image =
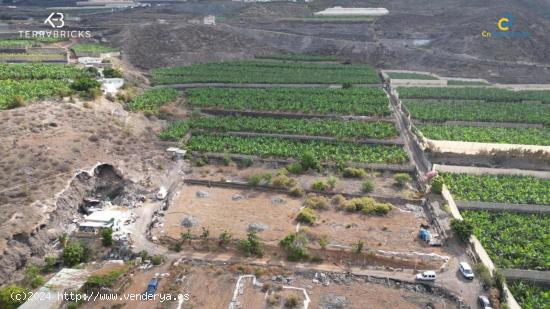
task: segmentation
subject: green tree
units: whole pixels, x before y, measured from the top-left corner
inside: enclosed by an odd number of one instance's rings
[[[62,254],[64,264],[70,267],[74,266],[78,264],[82,261],[84,253],[84,249],[81,245],[80,243],[74,242],[72,243],[68,243],[65,247]]]
[[[18,307],[24,303],[25,296],[28,296],[29,290],[18,286],[14,284],[0,288],[0,308],[7,309],[14,309]],[[17,300],[14,295],[20,295],[22,300]]]
[[[263,248],[261,244],[260,240],[256,233],[257,232],[252,231],[247,234],[247,239],[243,240],[239,243],[239,247],[241,251],[246,256],[250,256],[255,255],[259,257],[263,256]]]
[[[103,74],[105,78],[122,78],[122,72],[116,69],[112,68],[106,68],[103,70]]]
[[[459,240],[463,242],[468,242],[473,232],[473,226],[470,221],[455,219],[453,218],[451,221],[451,227],[453,231]]]
[[[102,242],[103,246],[107,247],[112,246],[113,242],[113,240],[112,236],[113,232],[112,228],[108,227],[110,228],[103,228],[101,231]]]
[[[287,259],[290,261],[295,261],[304,260],[309,257],[309,253],[307,247],[309,243],[306,235],[301,232],[293,233],[288,235],[280,241],[280,245],[284,248],[287,253]]]
[[[99,82],[93,79],[89,78],[82,78],[75,80],[70,86],[70,88],[76,91],[87,92],[91,91],[93,89],[99,89],[101,85]]]

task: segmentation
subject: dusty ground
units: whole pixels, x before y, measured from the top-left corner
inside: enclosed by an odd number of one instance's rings
[[[276,244],[281,239],[294,230],[296,224],[294,220],[301,206],[301,200],[282,195],[261,192],[196,186],[184,186],[177,199],[166,212],[165,217],[164,229],[167,236],[177,239],[181,239],[181,234],[188,229],[181,225],[183,219],[190,216],[195,218],[199,223],[191,228],[192,235],[200,235],[203,227],[209,229],[211,237],[216,237],[226,230],[230,232],[234,238],[241,239],[246,238],[248,224],[258,223],[266,225],[268,229],[257,234],[266,242]],[[277,198],[282,198],[285,203],[277,204],[272,201]],[[203,198],[197,197],[199,191],[209,194]],[[241,200],[232,200],[237,195],[242,196]]]
[[[29,246],[33,246],[34,254],[39,258],[44,253],[42,245],[50,237],[56,237],[58,230],[48,230],[52,228],[59,229],[62,224],[48,225],[48,213],[54,210],[54,195],[63,189],[77,170],[89,169],[98,162],[111,163],[121,170],[124,176],[147,187],[156,182],[161,171],[169,165],[164,155],[164,147],[158,143],[155,131],[158,129],[154,123],[139,115],[128,115],[120,106],[104,100],[93,103],[79,104],[52,102],[32,104],[22,108],[0,112],[0,168],[3,172],[0,176],[0,201],[2,211],[0,215],[0,252],[3,252],[7,244],[13,249],[8,254],[1,257],[3,266],[0,273],[1,280],[9,280],[14,271],[24,266],[30,252]],[[39,229],[35,226],[40,222],[44,224]]]

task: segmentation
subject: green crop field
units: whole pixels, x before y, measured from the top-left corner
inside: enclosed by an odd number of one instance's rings
[[[76,53],[100,53],[115,52],[120,51],[116,48],[110,47],[102,44],[94,43],[78,43],[73,45],[72,44],[71,49]]]
[[[309,62],[330,61],[336,61],[338,60],[336,56],[326,56],[316,55],[296,54],[273,54],[269,55],[265,55],[255,56],[256,59],[270,59],[274,60],[295,61],[305,61]]]
[[[40,80],[21,80],[17,81],[13,80],[0,80],[0,110],[17,107],[18,103],[16,101],[16,97],[25,100],[38,98],[40,99],[54,96],[63,93],[69,93],[70,91],[69,84],[62,80],[42,79]]]
[[[161,106],[171,102],[175,101],[179,94],[177,90],[170,88],[163,88],[157,89],[149,90],[138,96],[131,101],[128,105],[129,109],[133,111],[142,111],[147,114],[157,114]]]
[[[17,80],[26,79],[74,79],[79,77],[90,76],[91,74],[87,71],[72,65],[56,64],[14,64],[0,63],[0,80],[11,79]]]
[[[518,302],[520,306],[524,309],[550,309],[550,290],[533,284],[528,282],[520,281],[512,282],[509,287],[514,297]]]
[[[372,115],[385,116],[390,114],[389,101],[384,91],[379,88],[324,89],[291,89],[287,88],[269,89],[243,89],[202,88],[187,90],[187,103],[193,107],[212,107],[225,109],[244,110],[275,111],[295,112],[316,114],[365,115]]]
[[[298,119],[261,117],[225,116],[219,116],[217,117],[207,117],[185,121],[188,128],[220,132],[238,131],[249,132],[290,134],[317,136],[325,136],[341,138],[370,138],[379,139],[390,138],[399,136],[399,133],[393,123],[385,122],[369,122],[357,120],[344,121],[340,120]],[[169,139],[181,139],[187,132],[181,129],[185,126],[180,123],[175,123],[168,127],[161,135]]]
[[[447,85],[461,86],[490,86],[490,84],[486,82],[482,81],[474,81],[456,80],[448,80],[447,83]]]
[[[378,74],[371,66],[363,65],[322,64],[310,63],[277,63],[258,60],[251,60],[247,61],[237,61],[216,63],[198,64],[187,66],[156,69],[151,72],[153,84],[205,83],[213,82],[228,83],[293,84],[306,84],[310,83],[329,84],[341,84],[345,83],[360,84],[373,84],[380,83]]]
[[[506,128],[484,127],[465,126],[445,125],[416,125],[426,138],[437,140],[463,141],[470,142],[495,143],[520,144],[529,145],[539,145],[550,146],[550,128]]]
[[[414,73],[396,72],[390,72],[386,74],[392,79],[401,79],[422,80],[437,80],[439,79],[435,77],[430,75],[418,73]]]
[[[409,162],[407,154],[402,147],[394,146],[383,146],[363,145],[350,142],[343,142],[333,143],[318,141],[296,141],[287,139],[260,137],[240,137],[211,134],[195,133],[188,144],[187,149],[191,151],[206,152],[214,152],[221,153],[225,152],[239,154],[255,155],[263,157],[294,158],[298,158],[305,152],[313,152],[321,161],[328,162],[342,163],[349,162],[372,163],[405,164]]]
[[[66,61],[66,57],[64,54],[44,53],[46,54],[36,53],[0,53],[0,61],[21,61],[32,62],[55,61]]]
[[[424,87],[400,87],[398,89],[399,97],[403,99],[428,99],[432,98],[437,99],[449,99],[482,100],[494,102],[511,102],[534,101],[540,101],[544,103],[550,103],[550,90],[515,91],[504,89],[489,87],[480,87],[446,88],[436,87],[432,88]]]
[[[536,270],[550,270],[550,216],[538,215],[523,215],[506,212],[494,213],[483,211],[463,211],[462,213],[465,219],[473,223],[474,227],[474,233],[497,266],[503,268],[535,269]]]
[[[544,124],[550,125],[550,104],[532,103],[496,102],[474,101],[446,100],[414,100],[404,99],[402,101],[410,113],[413,119],[428,121],[440,122],[453,120],[466,121],[497,122],[506,122]]]
[[[458,200],[467,201],[475,201],[505,203],[522,204],[550,205],[550,179],[544,179],[532,177],[520,176],[498,175],[482,175],[482,176],[462,174],[440,173],[444,178],[446,183],[454,197]]]

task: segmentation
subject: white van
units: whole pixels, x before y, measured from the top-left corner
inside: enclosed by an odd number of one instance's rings
[[[426,271],[416,275],[416,280],[425,281],[433,281],[436,279],[436,275],[435,271]]]

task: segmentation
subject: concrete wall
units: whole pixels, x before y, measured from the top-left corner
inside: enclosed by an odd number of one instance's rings
[[[533,152],[541,151],[546,153],[550,153],[550,146],[530,145],[511,144],[489,143],[464,142],[462,141],[454,141],[436,140],[426,139],[428,146],[431,151],[442,152],[448,152],[465,154],[474,155],[480,152],[489,152],[492,150],[506,151],[517,150],[527,150]]]
[[[496,168],[474,167],[468,166],[464,166],[444,165],[434,164],[433,167],[434,170],[453,173],[463,173],[475,175],[482,175],[486,174],[491,175],[507,175],[530,176],[537,177],[545,179],[550,179],[550,171],[527,170],[517,169]]]

